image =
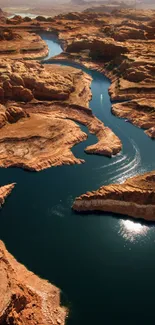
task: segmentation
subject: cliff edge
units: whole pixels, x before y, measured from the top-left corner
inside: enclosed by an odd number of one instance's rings
[[[123,184],[113,184],[99,188],[97,191],[89,192],[76,198],[73,205],[73,209],[77,211],[98,211],[109,212],[126,215],[136,218],[142,218],[148,221],[155,221],[155,171],[130,178],[126,180]]]

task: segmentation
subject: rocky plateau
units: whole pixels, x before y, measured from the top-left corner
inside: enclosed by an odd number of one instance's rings
[[[67,164],[82,163],[84,161],[75,157],[71,151],[71,147],[81,141],[86,140],[87,136],[75,122],[81,123],[88,127],[89,131],[97,136],[98,140],[96,144],[86,148],[86,152],[109,156],[116,154],[121,150],[121,143],[115,134],[93,115],[91,109],[88,108],[91,95],[90,87],[91,79],[88,75],[79,70],[69,67],[62,67],[55,65],[41,65],[39,62],[33,61],[2,59],[0,62],[0,89],[1,99],[0,124],[1,129],[0,136],[0,167],[6,167],[15,166],[30,170],[37,171],[53,166]]]
[[[121,101],[122,112],[113,106],[112,112],[120,117],[126,118],[126,100],[130,101],[134,100],[134,108],[129,102],[130,110],[135,117],[128,119],[137,126],[136,115],[139,120],[140,109],[139,111],[139,101],[151,100],[151,108],[154,104],[155,98],[155,59],[155,10],[139,10],[125,9],[120,10],[116,9],[109,13],[105,12],[85,11],[81,13],[73,12],[66,14],[61,14],[50,19],[40,16],[35,19],[26,18],[22,19],[19,15],[7,20],[5,24],[2,20],[0,27],[4,34],[13,34],[13,39],[6,40],[6,35],[1,42],[1,48],[3,59],[5,50],[8,58],[8,50],[15,45],[16,49],[14,53],[10,52],[9,58],[27,58],[44,57],[48,50],[45,44],[41,39],[39,35],[36,35],[36,31],[49,31],[57,35],[63,47],[64,51],[61,55],[57,56],[55,60],[67,60],[79,63],[88,67],[99,71],[109,77],[112,83],[109,92],[112,101]],[[145,110],[146,129],[150,129],[147,126],[147,118],[149,127],[150,114]],[[147,134],[151,135],[154,133],[148,131]],[[142,118],[144,112],[142,108]]]
[[[72,13],[65,16],[61,15],[55,18],[55,24],[59,21],[63,22],[64,30],[60,31],[58,26],[57,30],[59,38],[65,40],[64,47],[65,51],[56,58],[56,60],[67,60],[79,63],[87,67],[98,71],[106,75],[112,82],[109,90],[109,94],[112,101],[121,101],[121,104],[112,105],[112,113],[120,117],[127,118],[127,104],[130,109],[130,113],[129,120],[137,126],[149,129],[151,120],[151,131],[154,126],[154,121],[152,108],[155,104],[155,10],[145,11],[143,10],[139,11],[129,10],[123,10],[116,10],[112,12],[110,16],[106,13],[85,12],[81,15]],[[140,120],[145,119],[145,123],[137,122],[140,117]],[[147,135],[152,136],[153,132],[148,130]],[[145,102],[144,106],[139,103]],[[152,111],[152,118],[150,113]]]

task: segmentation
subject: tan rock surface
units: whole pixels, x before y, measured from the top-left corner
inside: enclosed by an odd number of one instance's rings
[[[155,139],[155,127],[153,127],[151,128],[146,131],[144,132],[153,139]]]
[[[28,102],[35,98],[41,100],[70,100],[70,102],[75,102],[76,104],[80,104],[80,101],[87,106],[90,99],[91,98],[90,85],[91,78],[80,70],[75,69],[70,67],[63,67],[52,65],[43,65],[35,61],[31,61],[17,60],[16,61],[3,59],[5,60],[0,60],[0,87],[2,94],[0,101],[12,100]]]
[[[144,98],[140,99],[134,100],[128,102],[124,102],[115,104],[112,107],[112,113],[117,116],[120,117],[125,118],[132,123],[137,126],[149,130],[145,132],[153,138],[154,137],[153,133],[154,134],[153,130],[155,127],[155,99],[151,100],[152,99],[148,100]]]
[[[9,254],[5,247],[4,243],[0,240],[0,310],[0,324],[32,325],[36,324],[41,325],[57,325],[59,320],[61,325],[65,324],[65,319],[67,314],[67,310],[59,305],[61,304],[60,297],[60,290],[45,280],[40,279],[40,278],[31,272],[27,270],[24,266],[17,262],[13,256]]]
[[[22,106],[22,109],[28,114],[32,113],[35,114],[46,114],[51,117],[54,117],[64,119],[69,119],[82,124],[86,126],[91,134],[95,134],[99,140],[96,144],[89,146],[84,151],[91,154],[96,154],[105,155],[110,157],[116,154],[121,150],[122,146],[121,142],[117,136],[107,127],[98,119],[93,115],[91,109],[74,104],[62,103],[57,102],[45,103],[38,102],[34,103],[27,104]]]
[[[0,167],[8,167],[12,166],[21,167],[25,169],[37,171],[53,166],[56,166],[64,164],[74,164],[83,162],[83,160],[74,157],[74,156],[70,149],[74,145],[82,141],[86,140],[87,136],[73,121],[61,119],[55,117],[43,116],[40,114],[33,114],[28,118],[19,120],[18,122],[11,124],[7,124],[1,129],[0,136]]]
[[[97,119],[87,107],[84,107],[73,104],[54,102],[36,102],[33,103],[23,104],[18,108],[28,116],[20,119],[16,123],[3,125],[0,134],[0,167],[8,167],[13,166],[25,168],[25,169],[38,171],[52,166],[56,166],[64,164],[72,164],[85,162],[82,160],[74,157],[73,153],[71,151],[72,146],[87,139],[87,134],[81,131],[80,127],[76,125],[74,121],[78,122],[88,127],[90,133],[95,134],[98,139],[97,143],[85,149],[87,153],[101,154],[102,155],[111,156],[119,152],[122,146],[120,141],[110,129],[106,128],[102,122]],[[14,111],[13,103],[9,103],[6,111],[10,110],[9,104],[11,108]],[[17,108],[17,103],[14,103],[16,110]]]
[[[155,17],[154,11],[137,11],[136,13],[132,10],[116,10],[108,17],[103,13],[95,14],[94,18],[90,12],[81,14],[80,17],[76,14],[76,19],[74,20],[69,16],[61,16],[63,28],[63,31],[58,29],[59,37],[65,40],[65,52],[59,55],[56,59],[65,60],[79,63],[87,67],[101,72],[111,79],[112,83],[110,87],[109,92],[112,100],[130,101],[134,100],[138,102],[137,106],[132,115],[134,115],[135,125],[148,128],[149,124],[152,126],[154,122],[153,114],[144,114],[143,105],[138,105],[144,98],[148,101],[147,105],[151,112],[152,103],[155,98]],[[122,106],[119,104],[113,107],[120,107],[124,110],[124,114],[119,111],[119,116],[126,116],[126,105]],[[54,26],[58,25],[59,17],[56,16]],[[83,18],[86,23],[81,23]],[[132,103],[128,106],[130,107],[134,104]]]
[[[46,57],[48,53],[48,48],[46,44],[41,38],[39,35],[32,33],[27,32],[27,31],[22,29],[18,31],[18,28],[15,30],[7,25],[4,25],[1,30],[0,35],[0,44],[1,42],[0,51],[0,59],[3,58],[21,58],[28,59],[30,58],[37,59]]]
[[[88,138],[72,120],[81,123],[87,126],[90,132],[96,135],[99,141],[94,145],[86,148],[86,152],[110,156],[118,153],[122,147],[121,142],[113,132],[104,126],[104,124],[96,118],[88,107],[91,96],[90,86],[91,78],[81,70],[65,66],[63,67],[55,65],[43,65],[34,61],[16,61],[4,59],[0,61],[0,84],[3,94],[0,100],[6,104],[1,106],[1,111],[0,118],[1,123],[0,144],[0,166],[3,167],[15,166],[38,171],[52,166],[56,166],[64,164],[72,164],[84,162],[81,159],[75,158],[71,150],[72,146]],[[31,104],[23,104],[29,102]]]
[[[15,186],[15,183],[13,183],[8,185],[2,186],[0,188],[0,207],[4,204],[5,200],[7,197],[8,196],[10,195],[12,191]]]
[[[153,114],[144,112],[143,105],[139,104],[144,98],[152,101],[147,104],[149,111],[155,98],[155,72],[154,60],[155,56],[154,23],[155,16],[153,10],[148,12],[141,11],[137,11],[136,16],[134,10],[117,10],[110,14],[89,12],[77,13],[70,13],[66,15],[60,15],[51,19],[43,19],[40,17],[35,20],[27,20],[16,17],[12,20],[8,21],[7,28],[15,30],[17,34],[23,37],[23,33],[29,31],[50,30],[58,35],[59,39],[63,43],[64,53],[56,58],[80,63],[88,67],[99,71],[109,77],[112,82],[109,92],[112,100],[125,100],[132,101],[128,108],[128,114],[132,113],[132,118],[132,122],[141,127],[147,128],[153,138],[154,119]],[[57,69],[54,74],[49,65],[41,68],[40,63],[29,62],[29,68],[26,62],[16,62],[17,69],[4,74],[4,69],[2,65],[2,72],[4,79],[1,84],[0,91],[1,97],[4,101],[8,100],[19,101],[23,100],[29,102],[36,100],[43,101],[57,100],[72,105],[78,104],[80,106],[88,107],[88,102],[90,98],[90,92],[88,91],[89,79],[85,88],[82,83],[86,83],[86,77],[79,74],[74,74],[74,80],[67,74]],[[85,149],[87,153],[105,154],[110,156],[120,151],[121,144],[117,137],[107,128],[94,119],[93,126],[88,126],[90,131],[94,129],[99,141],[94,145]],[[121,118],[121,112],[122,104],[118,104],[117,110]],[[0,119],[1,125],[5,124],[3,112]],[[124,104],[124,114],[127,114],[127,109]],[[20,103],[17,107],[24,109]],[[67,112],[67,119],[70,118]],[[3,29],[7,26],[3,24]],[[56,107],[59,111],[61,107]],[[132,105],[132,112],[130,109]]]
[[[113,184],[99,188],[99,190],[87,193],[75,199],[73,206],[73,209],[77,211],[99,211],[116,213],[130,216],[136,218],[142,218],[148,221],[155,221],[155,171],[149,173],[133,177],[128,179],[122,184]]]

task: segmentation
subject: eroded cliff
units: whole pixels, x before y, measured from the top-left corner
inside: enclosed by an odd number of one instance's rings
[[[61,304],[60,297],[60,290],[45,280],[41,279],[31,272],[27,270],[24,266],[17,262],[13,256],[9,254],[3,242],[0,240],[0,323],[1,325],[5,324],[10,325],[14,324],[19,325],[23,324],[28,325],[40,324],[41,325],[50,325],[65,324],[65,319],[67,314],[67,310],[59,305]]]
[[[7,167],[13,166],[25,168],[29,170],[38,171],[53,166],[68,164],[82,163],[84,160],[75,157],[71,150],[72,146],[87,139],[87,134],[82,132],[80,128],[75,122],[78,122],[87,126],[90,132],[96,135],[98,139],[97,143],[84,149],[87,153],[105,155],[110,157],[120,151],[122,147],[121,142],[115,134],[93,115],[91,109],[89,109],[89,102],[91,98],[90,84],[92,78],[82,71],[71,67],[52,65],[43,65],[35,61],[16,60],[4,59],[0,61],[0,92],[1,96],[0,125],[1,129],[0,136],[0,167]]]
[[[112,101],[124,101],[129,100],[128,104],[122,103],[113,106],[113,112],[120,117],[126,118],[127,112],[127,104],[133,118],[128,118],[132,123],[141,127],[148,128],[147,125],[155,126],[153,115],[147,113],[143,106],[139,103],[147,100],[147,111],[151,111],[155,98],[155,22],[155,15],[154,11],[137,11],[136,13],[132,10],[116,10],[108,16],[104,13],[92,13],[86,12],[80,15],[77,13],[73,21],[71,16],[62,15],[55,18],[54,27],[61,20],[64,30],[57,29],[60,38],[65,40],[65,52],[59,55],[56,59],[77,62],[89,68],[94,69],[104,74],[111,79],[112,83],[110,87],[109,92]],[[145,118],[145,124],[141,122]],[[137,124],[139,118],[141,123]]]
[[[109,212],[126,215],[136,218],[142,218],[148,221],[155,221],[155,171],[130,178],[126,180],[123,184],[112,184],[107,186],[103,186],[96,191],[86,193],[75,199],[73,206],[73,210],[82,212],[87,211],[96,211]]]

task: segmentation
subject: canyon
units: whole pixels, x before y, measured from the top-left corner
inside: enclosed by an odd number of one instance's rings
[[[88,127],[89,131],[97,136],[98,142],[90,147],[86,148],[87,153],[103,154],[109,156],[116,154],[121,150],[121,142],[113,132],[94,116],[88,106],[91,97],[90,86],[91,78],[80,70],[68,67],[61,67],[53,65],[42,65],[36,62],[19,60],[15,62],[4,59],[0,61],[1,88],[0,88],[2,105],[1,106],[0,124],[1,128],[0,143],[0,166],[3,167],[15,166],[30,170],[38,171],[48,167],[66,164],[82,163],[84,161],[74,157],[71,151],[71,147],[81,141],[86,140],[87,136],[75,123],[74,121],[81,123]]]
[[[35,244],[35,233],[40,220],[36,211],[41,210],[40,200],[43,206],[48,205],[44,220],[45,224],[55,217],[62,225],[62,237],[57,234],[59,241],[64,237],[63,245],[66,249],[65,261],[59,251],[56,263],[63,258],[59,268],[64,268],[69,255],[70,242],[65,236],[63,220],[66,213],[66,208],[62,209],[61,195],[71,195],[65,200],[71,209],[72,194],[66,184],[72,179],[73,185],[72,190],[77,196],[73,204],[73,210],[80,212],[96,211],[101,212],[111,212],[148,221],[155,221],[155,172],[151,171],[128,179],[122,183],[118,182],[103,186],[98,190],[80,195],[73,191],[81,182],[85,183],[86,177],[86,169],[77,180],[70,166],[71,177],[67,169],[63,170],[66,181],[61,176],[61,170],[67,165],[76,165],[81,168],[87,156],[80,158],[75,155],[72,147],[87,140],[91,134],[96,136],[95,141],[84,147],[85,154],[97,154],[96,159],[103,158],[103,163],[98,167],[101,171],[108,159],[108,167],[111,173],[110,165],[122,159],[127,159],[122,153],[123,145],[120,131],[120,138],[113,130],[113,126],[106,126],[107,120],[99,119],[89,106],[92,99],[92,77],[84,71],[83,67],[107,77],[111,82],[109,93],[112,104],[111,113],[118,118],[122,118],[140,128],[144,129],[144,135],[151,144],[155,136],[155,16],[154,10],[143,11],[124,9],[110,12],[83,11],[82,13],[74,12],[51,17],[38,16],[35,20],[28,17],[23,18],[18,15],[10,19],[0,11],[0,162],[1,168],[17,167],[30,171],[41,171],[51,167],[61,166],[59,173],[55,167],[55,175],[59,176],[54,184],[54,172],[49,180],[50,185],[44,183],[47,174],[39,173],[40,187],[41,197],[33,194],[37,192],[38,181],[32,173],[29,189],[34,201],[30,206],[30,210],[26,219],[31,218],[35,221],[36,228],[29,228],[31,244],[36,245],[39,252],[39,240],[44,241],[43,234]],[[0,284],[0,324],[64,324],[67,316],[67,310],[61,306],[61,293],[58,288],[30,272],[10,255],[2,242],[0,242],[0,271],[2,280]],[[49,52],[47,44],[40,35],[44,32],[62,45],[62,53],[51,58],[46,59]],[[1,206],[16,184],[12,183],[0,188],[0,200]],[[52,240],[52,228],[49,223],[44,234]],[[94,180],[97,167],[93,165],[88,178]],[[57,184],[59,188],[57,203],[53,207],[54,198],[53,187],[57,192]],[[80,228],[77,223],[75,229],[84,230],[84,242],[88,232],[87,228]],[[44,250],[45,256],[48,251],[48,262],[51,253],[46,245]],[[103,180],[104,175],[100,174],[95,186]],[[50,187],[48,204],[44,199]],[[52,260],[53,265],[48,274],[56,268]],[[11,169],[10,174],[15,175],[15,169]],[[24,174],[19,174],[19,183],[22,178]],[[83,131],[81,125],[86,127],[88,131]],[[77,240],[73,252],[77,251]],[[103,173],[108,177],[108,169]],[[47,268],[41,260],[43,269]],[[19,205],[18,196],[15,204]],[[14,222],[12,228],[16,231]],[[16,217],[13,217],[16,226]],[[37,220],[33,219],[37,214]],[[83,269],[84,260],[81,263]],[[68,267],[66,274],[70,271]],[[63,63],[68,65],[58,65]]]
[[[57,36],[64,50],[61,54],[51,60],[75,62],[106,75],[112,81],[109,92],[112,101],[122,101],[112,105],[112,113],[119,117],[124,118],[137,126],[145,129],[148,136],[154,138],[155,118],[154,112],[155,102],[154,82],[155,78],[154,73],[155,67],[154,63],[155,49],[155,27],[154,22],[155,16],[154,11],[137,11],[136,16],[133,10],[113,10],[112,14],[91,12],[61,14],[53,18],[37,17],[33,19],[16,16],[1,22],[0,76],[0,86],[1,102],[3,106],[3,111],[1,115],[1,126],[4,126],[4,139],[2,131],[1,142],[2,152],[0,156],[1,166],[18,166],[34,170],[40,170],[48,167],[67,163],[83,162],[74,157],[70,151],[71,146],[87,138],[75,125],[77,135],[70,140],[69,149],[65,138],[63,142],[66,149],[62,158],[56,149],[57,145],[54,134],[54,146],[51,147],[52,155],[48,154],[52,139],[47,141],[37,134],[29,136],[25,150],[27,154],[18,151],[13,153],[14,159],[9,160],[9,164],[4,162],[9,151],[9,146],[4,145],[11,139],[5,139],[5,130],[15,132],[15,128],[22,123],[22,128],[26,122],[26,129],[31,117],[26,112],[26,105],[22,107],[21,100],[27,102],[39,101],[42,107],[53,100],[57,100],[57,107],[59,112],[59,103],[79,105],[77,122],[80,122],[79,116],[89,105],[91,94],[89,89],[91,82],[87,75],[77,71],[77,78],[72,78],[76,70],[68,67],[59,68],[50,64],[50,58],[47,65],[42,65],[38,62],[22,62],[23,59],[33,59],[46,57],[48,50],[47,45],[35,31],[49,31]],[[87,153],[103,154],[109,156],[117,154],[122,148],[121,142],[115,134],[101,122],[94,117],[94,126],[89,126],[89,131],[97,135],[99,142],[86,149]],[[16,122],[17,125],[4,125],[7,120],[4,116],[11,108],[12,103],[14,110],[22,112],[20,116],[26,118]],[[36,145],[41,148],[39,141],[49,144],[47,150],[42,151],[37,163],[37,158]],[[64,117],[61,122],[64,128],[68,128],[68,122],[73,128],[74,122],[65,121]],[[21,141],[18,127],[18,148],[24,140],[25,144],[26,138]],[[55,113],[50,113],[50,119],[54,118]],[[67,114],[67,120],[72,115],[70,108],[70,114]],[[47,165],[40,160],[48,160]],[[9,101],[18,101],[17,105]],[[80,83],[80,91],[76,90]],[[32,141],[32,149],[28,150]],[[31,116],[35,110],[31,109]],[[109,16],[112,20],[109,25]],[[74,111],[74,121],[75,119],[75,108]],[[38,105],[38,114],[40,114]],[[32,125],[30,121],[30,129]]]

